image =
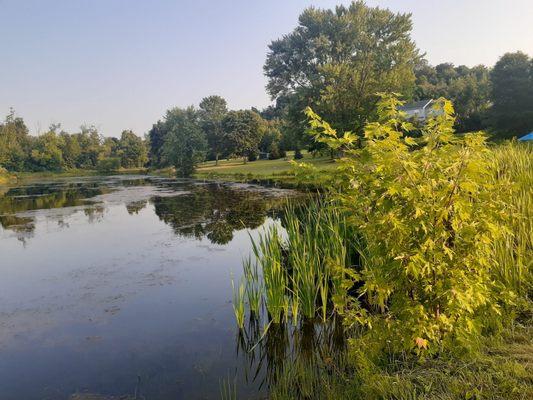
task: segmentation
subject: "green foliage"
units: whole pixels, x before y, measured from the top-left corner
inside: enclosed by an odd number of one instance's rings
[[[243,329],[244,325],[245,313],[245,287],[242,281],[236,289],[233,279],[232,280],[233,303],[234,314],[236,318],[237,323],[240,329]]]
[[[292,32],[271,43],[264,68],[268,80],[267,89],[272,98],[286,103],[288,131],[295,137],[292,141],[296,146],[305,144],[306,140],[301,138],[305,129],[305,121],[302,112],[306,106],[311,106],[328,120],[334,128],[340,131],[354,130],[360,133],[366,120],[371,119],[377,98],[375,93],[382,91],[396,91],[408,96],[412,93],[415,81],[413,68],[419,57],[418,51],[410,36],[412,24],[410,14],[396,14],[387,9],[366,6],[363,1],[356,1],[347,6],[337,6],[334,10],[309,7],[299,17],[298,25]]]
[[[532,255],[533,243],[533,198],[532,194],[533,182],[533,146],[526,143],[510,142],[495,148],[491,157],[494,183],[497,188],[496,192],[504,205],[503,214],[504,221],[510,229],[503,231],[501,235],[493,241],[493,247],[495,267],[494,271],[495,279],[518,295],[517,301],[521,302],[533,293],[533,259]],[[521,306],[529,307],[527,302]]]
[[[231,111],[227,113],[222,123],[225,134],[224,144],[226,153],[235,156],[243,157],[245,161],[251,156],[258,153],[259,149],[259,144],[261,140],[263,132],[263,120],[259,114],[250,110],[241,110],[239,111]]]
[[[452,104],[445,100],[438,100],[438,112],[424,127],[420,139],[405,135],[413,128],[396,108],[402,104],[394,97],[384,95],[378,106],[379,121],[367,124],[363,149],[350,148],[353,134],[337,135],[336,131],[309,110],[314,138],[334,148],[343,148],[345,155],[336,174],[341,189],[335,196],[341,204],[350,224],[357,231],[356,242],[360,258],[361,286],[359,290],[359,301],[353,303],[347,317],[354,324],[363,324],[368,328],[374,343],[387,344],[388,351],[436,352],[443,348],[471,348],[472,342],[502,310],[501,306],[512,301],[513,293],[500,282],[494,282],[494,262],[493,243],[509,231],[506,203],[497,193],[502,187],[494,183],[490,151],[481,133],[468,134],[463,137],[454,136]]]
[[[273,225],[264,235],[260,235],[258,242],[252,240],[253,250],[256,258],[260,264],[264,282],[262,286],[264,289],[264,302],[266,306],[273,323],[279,324],[284,313],[287,317],[288,307],[288,278],[287,271],[282,264],[282,245],[277,228]]]
[[[48,131],[38,136],[30,136],[22,118],[16,117],[12,109],[4,121],[0,126],[0,165],[11,171],[59,171],[71,169],[107,169],[99,164],[101,158],[119,158],[123,168],[141,167],[147,162],[147,147],[145,141],[130,131],[124,131],[120,139],[110,137],[103,139],[95,126],[82,126],[79,133],[70,134],[62,130],[60,124],[52,124]]]
[[[149,154],[150,166],[160,168],[167,167],[163,155],[163,148],[165,135],[167,134],[168,130],[163,121],[157,121],[152,127],[148,133],[149,147]]]
[[[90,126],[82,125],[80,133],[75,134],[77,140],[81,150],[76,163],[78,168],[87,169],[91,169],[95,168],[102,153],[101,140],[97,128],[91,125]]]
[[[416,79],[415,100],[436,99],[442,97],[449,99],[453,102],[456,115],[456,121],[455,126],[458,132],[468,132],[482,129],[485,116],[490,104],[490,93],[491,87],[489,69],[482,65],[469,68],[463,65],[456,67],[450,63],[442,63],[432,68],[424,59],[415,69]]]
[[[225,133],[222,124],[222,122],[228,111],[226,100],[219,96],[214,95],[203,98],[199,105],[200,111],[200,123],[208,142],[209,150],[215,158],[217,165],[219,157],[224,151],[224,145]]]
[[[492,90],[491,98],[493,105],[490,112],[489,122],[501,137],[506,137],[519,136],[530,132],[533,128],[533,59],[531,59],[525,54],[521,52],[507,53],[500,58],[494,67],[491,72]]]
[[[204,160],[205,156],[206,142],[205,136],[200,127],[198,117],[198,113],[192,106],[185,109],[175,108],[168,111],[165,118],[164,125],[167,132],[164,138],[164,144],[162,150],[163,159],[167,164],[172,165],[176,168],[176,173],[180,176],[190,176],[194,171],[198,163]]]
[[[31,154],[28,162],[31,166],[31,170],[42,171],[58,171],[64,168],[65,164],[63,158],[62,148],[64,147],[63,138],[55,133],[54,131],[50,131],[31,140]]]
[[[246,295],[251,314],[252,313],[257,316],[258,316],[261,309],[262,301],[263,289],[257,262],[256,260],[252,261],[251,257],[245,259],[243,263],[243,267],[245,279],[246,286],[245,287]]]
[[[317,399],[406,400],[420,399],[429,400],[463,400],[468,399],[515,400],[530,399],[533,395],[533,365],[531,357],[533,353],[533,329],[518,326],[513,329],[505,331],[505,340],[500,342],[484,340],[481,346],[482,350],[478,355],[467,359],[444,357],[422,360],[412,357],[402,357],[391,359],[379,366],[369,364],[364,357],[355,358],[328,354],[326,357],[316,357],[310,360],[300,356],[287,360],[276,368],[273,383],[269,389],[269,398],[283,400]],[[359,353],[363,355],[366,349],[361,348]]]
[[[8,172],[7,170],[1,167],[0,168],[0,185],[3,185],[8,183],[14,179]]]
[[[280,149],[281,133],[281,121],[277,120],[263,120],[261,127],[261,140],[258,146],[259,151],[266,153],[269,153],[269,159],[278,159],[282,157],[282,153]]]
[[[274,324],[279,324],[284,316],[287,321],[291,317],[294,324],[298,324],[300,317],[311,319],[320,316],[325,322],[335,311],[342,312],[348,303],[348,290],[351,286],[356,275],[350,268],[353,251],[346,247],[349,233],[344,219],[337,209],[320,201],[312,201],[308,205],[296,207],[289,205],[284,214],[283,224],[286,230],[286,240],[281,238],[277,227],[273,226],[260,236],[258,241],[252,241],[255,258],[259,263],[261,274],[252,272],[252,260],[246,260],[244,264],[245,276],[249,286],[254,288],[254,297],[259,292]],[[251,311],[255,313],[253,305],[259,302],[249,301]],[[262,275],[262,282],[257,278]]]
[[[26,163],[26,159],[29,148],[29,139],[28,130],[22,118],[16,117],[13,109],[12,108],[2,124],[0,122],[0,165],[10,171],[21,171],[25,169]]]
[[[104,158],[99,160],[97,164],[97,170],[102,173],[110,173],[115,172],[119,170],[121,166],[121,159],[117,157],[110,157],[108,158]]]
[[[142,138],[136,135],[130,130],[126,130],[122,132],[120,140],[118,142],[118,146],[111,150],[111,154],[116,153],[120,158],[121,166],[124,168],[134,168],[143,167],[147,161],[147,148]]]

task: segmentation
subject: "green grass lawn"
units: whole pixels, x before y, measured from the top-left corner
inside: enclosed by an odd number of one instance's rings
[[[274,160],[260,160],[244,163],[242,159],[220,160],[217,166],[214,161],[203,162],[199,165],[196,171],[196,176],[201,177],[233,177],[242,175],[259,179],[267,179],[283,177],[290,177],[294,175],[294,168],[290,162],[293,158],[293,154],[289,153],[286,158]],[[319,156],[315,157],[308,153],[304,153],[304,158],[296,161],[308,163],[315,166],[319,171],[326,171],[335,168],[336,164],[331,158]]]

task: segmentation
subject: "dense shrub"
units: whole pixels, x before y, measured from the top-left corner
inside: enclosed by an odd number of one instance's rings
[[[104,173],[108,173],[118,171],[121,165],[121,161],[120,158],[116,157],[111,157],[113,158],[105,158],[98,161],[97,166],[97,170],[100,172]]]
[[[407,135],[413,127],[397,108],[402,103],[392,96],[384,96],[378,106],[379,121],[366,125],[363,148],[355,149],[356,136],[349,132],[340,135],[308,108],[307,112],[315,139],[344,154],[336,175],[340,190],[335,194],[357,235],[353,238],[361,258],[358,296],[347,315],[352,324],[367,326],[377,350],[397,351],[436,352],[444,348],[471,348],[475,338],[498,321],[503,306],[514,303],[516,293],[503,282],[494,279],[496,270],[494,243],[506,235],[512,235],[510,221],[519,216],[517,208],[509,206],[507,197],[501,193],[512,193],[512,180],[494,180],[493,156],[482,133],[474,133],[459,137],[453,131],[454,118],[452,104],[442,98],[438,103],[439,112],[427,122],[418,138]],[[515,242],[510,242],[511,255],[516,255]]]

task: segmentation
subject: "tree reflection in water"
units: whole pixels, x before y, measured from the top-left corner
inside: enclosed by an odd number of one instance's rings
[[[252,229],[261,226],[267,217],[277,218],[285,202],[285,196],[278,196],[280,192],[229,184],[213,183],[200,183],[196,181],[149,177],[135,179],[129,178],[109,177],[33,184],[5,189],[0,194],[0,225],[6,230],[10,230],[23,242],[31,238],[36,227],[36,214],[27,214],[31,211],[70,208],[59,213],[43,213],[44,217],[56,220],[60,227],[69,227],[67,217],[81,210],[87,217],[89,223],[96,223],[103,220],[108,206],[105,195],[124,190],[125,195],[122,201],[129,215],[137,215],[150,204],[154,207],[155,213],[160,220],[171,226],[176,235],[200,240],[205,237],[213,243],[221,245],[226,244],[232,240],[234,232],[246,228]],[[143,189],[150,188],[154,191],[147,195]],[[139,188],[137,195],[131,188]]]
[[[212,243],[223,245],[232,240],[234,231],[246,228],[253,229],[262,226],[267,216],[277,218],[285,203],[284,199],[276,197],[270,198],[265,198],[264,193],[253,191],[238,189],[226,185],[212,184],[198,186],[188,194],[175,197],[156,197],[151,200],[155,208],[156,215],[166,223],[173,227],[174,232],[180,236],[200,239],[206,236]]]

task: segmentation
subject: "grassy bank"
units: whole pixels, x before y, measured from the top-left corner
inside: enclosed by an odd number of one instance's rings
[[[16,177],[3,168],[0,167],[0,185],[6,185],[15,181],[16,181]]]
[[[276,371],[277,379],[270,391],[270,398],[277,400],[302,399],[356,399],[375,400],[382,399],[407,400],[424,399],[428,400],[501,399],[529,399],[533,397],[533,329],[531,325],[516,324],[504,332],[500,341],[485,340],[479,353],[466,358],[450,357],[429,358],[423,361],[407,358],[398,358],[390,361],[387,366],[377,368],[362,364],[354,365],[343,359],[316,360],[312,363],[297,359],[286,363]]]
[[[213,179],[242,181],[247,180],[272,180],[277,182],[288,183],[295,182],[296,178],[295,169],[291,161],[295,159],[290,151],[285,158],[274,160],[259,160],[243,163],[242,159],[220,160],[217,166],[214,161],[202,162],[196,170],[195,177],[202,179]],[[331,171],[336,167],[336,163],[329,157],[325,157],[321,156],[313,157],[310,153],[304,152],[303,159],[295,160],[297,162],[304,162],[315,168],[318,174]]]
[[[121,169],[117,171],[108,173],[103,173],[97,170],[81,169],[72,169],[61,171],[51,171],[29,172],[18,172],[12,173],[11,180],[2,182],[2,176],[0,173],[0,184],[6,184],[14,182],[40,180],[40,179],[59,178],[71,177],[90,176],[108,175],[125,174],[145,174],[148,170],[144,168],[138,168],[134,169]]]

